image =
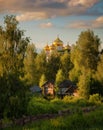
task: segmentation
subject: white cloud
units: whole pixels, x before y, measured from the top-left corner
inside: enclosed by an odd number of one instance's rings
[[[19,21],[23,21],[36,20],[44,19],[48,17],[46,13],[42,12],[26,12],[26,13],[16,16],[16,19]]]
[[[74,28],[88,28],[89,26],[86,22],[82,21],[77,21],[69,25],[69,27]]]
[[[92,26],[95,28],[102,28],[103,30],[103,16],[98,17],[97,19],[92,22]]]
[[[96,22],[101,23],[103,24],[103,16],[101,16],[97,18],[96,21]]]
[[[91,7],[98,2],[100,1],[98,0],[20,0],[22,1],[16,0],[10,0],[6,1],[4,0],[0,0],[0,12],[6,12],[4,11],[10,12],[17,13],[15,14],[19,13],[21,15],[17,16],[18,21],[19,20],[23,20],[21,21],[28,20],[38,19],[49,18],[47,17],[51,18],[55,16],[63,16],[72,15],[81,14],[85,13],[87,9]],[[96,12],[95,13],[96,15]]]
[[[43,28],[50,28],[54,25],[50,22],[46,23],[44,23],[40,24],[40,27]]]
[[[96,19],[92,21],[77,21],[73,23],[70,24],[69,27],[74,28],[102,28],[103,30],[103,16],[101,16]]]

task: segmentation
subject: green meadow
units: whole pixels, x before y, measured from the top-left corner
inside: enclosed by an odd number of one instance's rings
[[[102,130],[103,128],[103,105],[102,101],[98,97],[98,95],[94,95],[88,100],[82,99],[84,98],[69,97],[65,97],[63,100],[56,98],[54,100],[48,101],[42,98],[38,97],[33,97],[30,102],[28,106],[28,114],[31,115],[36,115],[47,114],[55,114],[59,112],[59,111],[64,112],[69,109],[69,113],[64,113],[61,115],[57,114],[59,115],[55,118],[42,119],[38,119],[34,121],[28,123],[22,126],[16,125],[12,125],[11,127],[5,128],[3,129],[6,130]]]

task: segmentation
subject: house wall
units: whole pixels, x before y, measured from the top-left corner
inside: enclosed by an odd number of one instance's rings
[[[49,95],[47,94],[54,95],[54,85],[50,83],[49,83],[45,85],[44,88],[44,95]]]
[[[48,88],[48,94],[49,94],[53,95],[54,93],[53,88]]]
[[[79,96],[78,92],[74,92],[73,95],[77,97],[79,97]]]

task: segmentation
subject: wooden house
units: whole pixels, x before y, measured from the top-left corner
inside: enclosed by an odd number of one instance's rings
[[[42,86],[42,92],[44,96],[44,97],[49,96],[54,96],[55,94],[55,89],[54,91],[55,86],[54,88],[54,82],[50,81],[45,82]]]
[[[60,83],[58,87],[59,87],[59,90],[57,94],[58,94],[58,96],[62,98],[67,95],[74,95],[72,94],[76,91],[76,87],[77,88],[75,84],[69,80],[64,80],[64,81]]]
[[[42,93],[42,89],[38,86],[35,86],[35,85],[31,87],[30,90],[33,94],[36,93]]]

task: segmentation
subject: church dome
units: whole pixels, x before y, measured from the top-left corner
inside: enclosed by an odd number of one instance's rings
[[[50,50],[48,44],[44,47],[44,50],[49,51]]]
[[[63,41],[60,40],[58,36],[56,40],[54,40],[53,45],[58,46],[63,46]]]
[[[70,50],[71,48],[72,47],[68,44],[63,48],[66,50]]]
[[[49,48],[51,49],[49,50],[55,50],[55,47],[53,43]]]

